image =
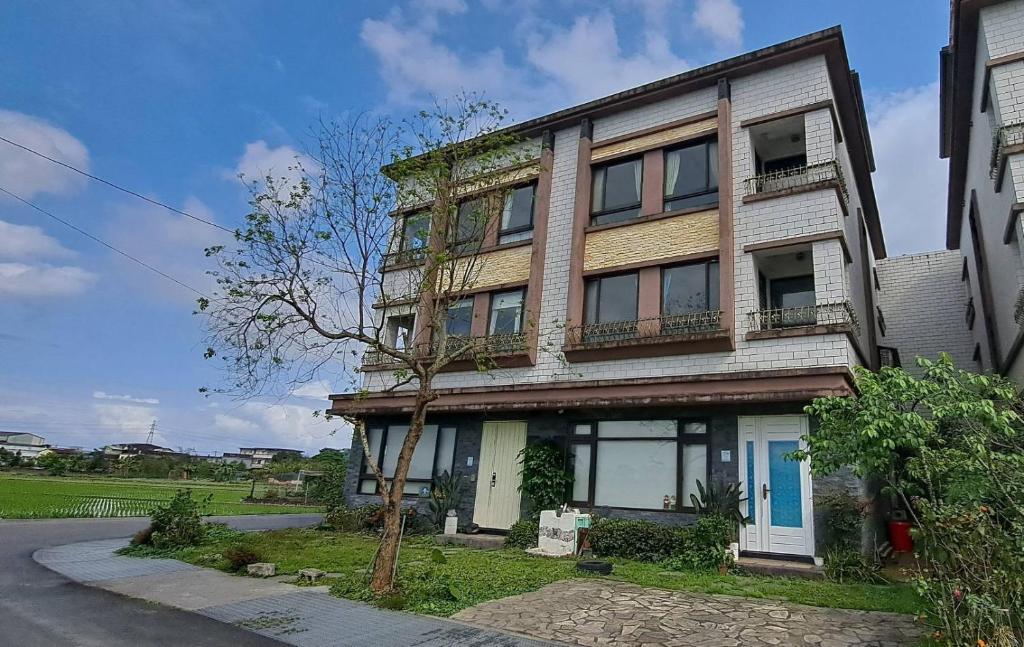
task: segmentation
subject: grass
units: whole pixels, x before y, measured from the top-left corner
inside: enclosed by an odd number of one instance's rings
[[[0,518],[32,519],[45,518],[146,516],[155,504],[168,500],[178,489],[190,488],[196,498],[213,495],[204,512],[213,515],[260,514],[319,511],[315,506],[293,506],[243,503],[242,499],[250,493],[250,483],[219,483],[203,481],[182,481],[158,479],[129,479],[81,476],[67,477],[53,477],[40,475],[0,473]]]
[[[283,530],[260,533],[217,533],[210,542],[169,555],[197,565],[231,570],[222,554],[225,548],[240,544],[255,550],[264,561],[275,562],[279,574],[292,574],[307,566],[343,575],[332,580],[332,593],[341,597],[401,607],[414,612],[444,617],[485,601],[533,591],[558,580],[580,577],[572,560],[533,557],[520,550],[479,550],[457,547],[436,548],[430,538],[408,538],[402,545],[399,573],[401,599],[374,600],[367,587],[368,570],[377,545],[376,537],[359,534],[344,534],[318,530]],[[904,584],[879,585],[834,583],[815,580],[667,571],[664,566],[624,560],[611,560],[616,564],[613,579],[651,587],[787,601],[816,606],[916,614],[924,605],[911,586]],[[139,554],[152,554],[151,550],[142,549]]]

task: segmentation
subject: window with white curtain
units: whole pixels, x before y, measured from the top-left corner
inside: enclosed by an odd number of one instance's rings
[[[533,235],[533,223],[536,182],[527,185],[514,188],[507,195],[502,213],[499,231],[499,244],[531,239]]]
[[[506,334],[513,334],[521,332],[523,320],[523,307],[525,290],[519,289],[491,294],[491,308],[489,320],[489,335]]]
[[[613,163],[593,169],[592,176],[592,195],[591,224],[607,224],[631,219],[640,215],[643,168],[642,159],[637,158]]]
[[[662,315],[669,316],[705,312],[719,309],[719,268],[717,259],[712,261],[662,268]]]
[[[718,160],[717,141],[713,139],[685,145],[665,152],[664,208],[665,212],[712,205],[718,203]]]
[[[434,478],[446,471],[451,472],[453,466],[456,430],[454,426],[425,425],[412,457],[403,494],[412,495],[421,494],[424,488],[428,489]],[[409,425],[389,425],[377,427],[373,425],[367,429],[367,438],[371,455],[364,458],[358,491],[362,494],[374,494],[377,490],[377,484],[370,467],[371,463],[378,465],[384,477],[389,480],[393,478],[400,452],[409,430]]]
[[[662,419],[658,420],[605,420],[587,423],[577,423],[572,426],[571,451],[574,476],[573,499],[578,505],[639,509],[664,510],[667,497],[672,511],[693,511],[690,494],[697,494],[697,480],[707,486],[710,458],[707,420],[701,419]]]

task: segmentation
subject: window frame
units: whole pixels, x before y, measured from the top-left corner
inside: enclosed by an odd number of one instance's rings
[[[583,319],[585,325],[598,324],[611,322],[599,321],[588,321],[589,305],[587,299],[588,285],[593,282],[597,282],[596,299],[598,309],[594,311],[599,313],[599,306],[601,299],[601,284],[604,280],[626,276],[630,275],[636,277],[636,282],[635,311],[633,319],[617,319],[611,321],[637,321],[639,316],[639,299],[640,277],[639,271],[624,272],[604,274],[585,278],[584,285],[584,314]]]
[[[775,296],[775,285],[779,282],[793,281],[797,279],[810,279],[811,285],[811,293],[817,297],[814,279],[814,273],[767,279],[767,288],[768,292],[767,296],[768,306],[768,310],[777,310],[804,307],[811,307],[809,306],[785,306],[776,303]],[[800,292],[807,292],[805,290]]]
[[[445,310],[446,317],[445,326],[445,332],[446,336],[466,337],[467,338],[472,337],[472,323],[475,312],[475,298],[472,296],[457,297],[453,302],[448,304]],[[464,335],[453,335],[448,328],[449,324],[452,320],[450,313],[454,306],[464,303],[468,303],[469,317],[469,324],[470,328],[468,334]]]
[[[713,205],[717,205],[720,201],[719,193],[720,189],[718,180],[719,170],[719,155],[717,134],[696,140],[688,140],[677,145],[663,149],[663,169],[667,167],[668,154],[688,148],[695,147],[699,145],[703,147],[705,162],[705,182],[703,190],[684,194],[667,195],[667,174],[663,174],[662,187],[662,212],[669,213],[690,209],[709,208]],[[700,204],[683,206],[676,209],[669,209],[668,204],[672,202],[711,194],[715,194],[715,201]],[[710,143],[715,143],[716,156],[714,166],[709,158]],[[714,189],[709,188],[713,165],[715,169],[716,183]]]
[[[413,312],[403,314],[396,314],[387,317],[386,326],[387,324],[387,341],[390,347],[396,350],[408,350],[413,341],[413,336],[415,332],[415,324],[416,314]],[[408,345],[399,348],[398,343],[401,337],[400,331],[402,326],[395,324],[395,338],[391,339],[392,327],[392,322],[400,319],[409,319],[410,325],[406,328],[409,332],[407,341]]]
[[[640,155],[601,162],[591,167],[590,206],[589,224],[593,226],[598,225],[606,225],[623,222],[627,222],[642,216],[642,212],[644,173],[644,156]],[[641,180],[636,203],[609,209],[605,208],[599,211],[594,210],[594,178],[598,171],[604,170],[607,174],[606,169],[627,163],[638,163],[640,168],[640,176]],[[597,221],[606,217],[632,210],[636,210],[636,214],[625,218]],[[606,204],[607,186],[607,176],[603,186],[602,204]]]
[[[720,277],[721,267],[719,257],[701,261],[661,266],[660,268],[660,303],[659,310],[661,317],[678,316],[684,316],[688,314],[698,314],[696,313],[683,313],[679,315],[668,314],[665,309],[665,284],[666,272],[675,269],[683,267],[704,266],[704,281],[705,309],[697,312],[713,312],[721,310],[721,302],[720,285],[718,286],[718,303],[716,308],[711,307],[710,299],[712,282],[711,277],[710,266],[713,264],[718,266],[718,278],[720,283]]]
[[[423,210],[413,212],[402,216],[402,228],[399,243],[398,253],[417,251],[424,251],[429,245],[429,239],[432,222],[431,221],[431,214],[429,210]],[[427,221],[426,236],[421,247],[408,247],[408,240],[406,235],[410,219],[418,215],[423,215]]]
[[[533,232],[535,226],[536,208],[536,197],[538,185],[538,181],[536,179],[509,187],[507,199],[511,198],[515,191],[528,187],[532,187],[533,191],[531,199],[530,217],[528,225],[523,225],[506,229],[502,229],[502,222],[504,215],[504,206],[499,217],[497,239],[498,237],[498,244],[502,244],[501,237],[506,236],[524,233],[528,231]],[[532,234],[530,239],[524,238],[513,241],[504,241],[510,243],[528,240],[532,240]]]
[[[590,445],[590,453],[587,500],[575,500],[571,502],[574,506],[584,508],[606,507],[627,510],[696,514],[696,509],[687,501],[685,506],[683,498],[685,476],[683,472],[685,445],[702,445],[706,447],[705,480],[710,481],[712,477],[713,452],[712,447],[712,419],[708,416],[673,416],[642,418],[629,416],[595,419],[572,419],[568,420],[566,468],[570,468],[569,457],[575,445]],[[641,421],[644,420],[673,420],[676,424],[676,434],[673,439],[676,443],[676,505],[675,509],[665,508],[634,508],[630,507],[595,505],[595,496],[597,477],[597,456],[600,442],[645,441],[665,441],[671,437],[598,437],[598,423],[617,421]],[[705,428],[705,433],[686,433],[684,430],[687,423],[703,423]],[[585,434],[577,434],[577,427],[589,427],[589,432]],[[708,487],[708,482],[703,482],[704,487]]]
[[[429,486],[440,474],[438,470],[438,456],[442,436],[441,429],[454,429],[454,439],[451,460],[451,472],[455,471],[455,459],[457,452],[459,437],[459,428],[458,424],[430,423],[436,424],[437,428],[433,450],[432,465],[432,477],[428,479],[406,477],[406,483],[423,483]],[[360,469],[354,493],[365,496],[374,496],[380,494],[380,486],[374,474],[368,467],[368,456],[363,451],[360,462]],[[408,422],[388,422],[378,425],[367,425],[367,429],[373,428],[382,429],[379,453],[377,457],[377,469],[382,470],[387,442],[391,427],[408,426]],[[374,493],[368,494],[360,491],[361,483],[366,480],[371,480],[374,484]],[[412,494],[403,492],[402,498],[420,498],[420,493]],[[394,478],[385,476],[385,481],[391,482]]]
[[[487,325],[487,335],[523,334],[525,314],[526,310],[527,286],[493,292],[489,294],[489,301]],[[518,292],[521,296],[519,311],[518,331],[511,333],[496,333],[492,331],[492,328],[494,320],[496,297],[502,295],[514,293],[512,292]]]

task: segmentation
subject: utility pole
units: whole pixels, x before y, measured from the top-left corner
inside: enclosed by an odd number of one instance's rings
[[[156,420],[154,419],[151,423],[147,437],[146,442],[148,444],[154,444],[154,436],[156,428]]]

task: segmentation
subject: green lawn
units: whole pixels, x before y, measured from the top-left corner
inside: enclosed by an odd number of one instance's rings
[[[212,495],[212,499],[205,509],[205,514],[220,515],[279,513],[319,511],[319,507],[311,506],[306,507],[242,503],[242,499],[250,493],[250,483],[219,483],[203,481],[182,481],[155,479],[129,479],[81,476],[57,477],[29,474],[0,473],[0,518],[51,518],[147,516],[155,504],[169,499],[178,489],[191,488],[196,498]]]
[[[443,617],[485,601],[532,591],[557,580],[579,577],[572,560],[533,557],[520,550],[479,550],[452,547],[436,548],[430,538],[408,538],[402,545],[399,574],[406,610]],[[615,567],[613,578],[645,586],[780,600],[819,606],[915,614],[924,606],[910,585],[860,585],[796,579],[696,573],[668,572],[664,566],[614,559]],[[373,601],[366,587],[367,572],[377,546],[375,537],[318,530],[285,530],[260,533],[234,534],[217,533],[218,538],[203,545],[173,554],[178,558],[199,565],[229,570],[221,554],[226,547],[240,544],[253,548],[262,560],[277,563],[278,572],[288,574],[309,566],[344,575],[332,581],[332,592],[338,596],[367,601]],[[439,552],[445,556],[445,563],[434,562]]]

